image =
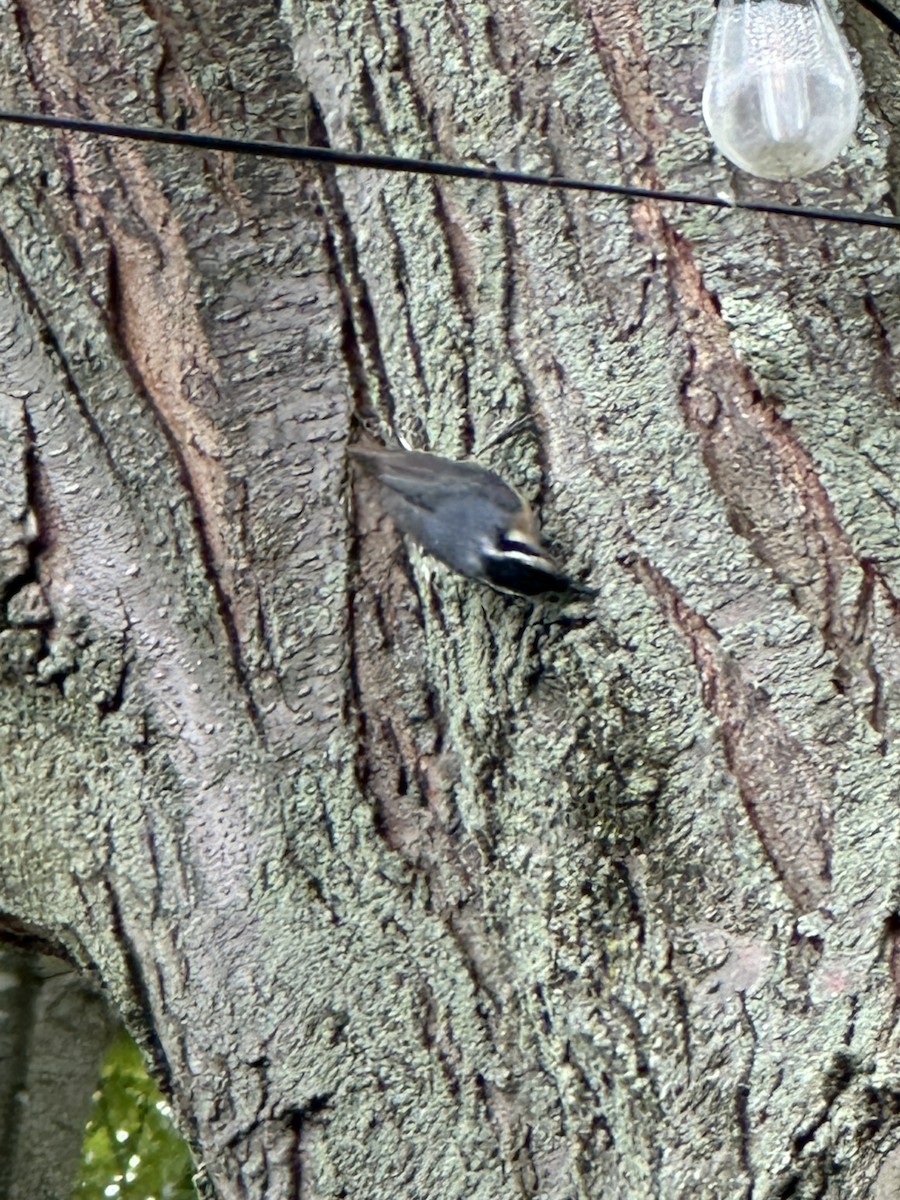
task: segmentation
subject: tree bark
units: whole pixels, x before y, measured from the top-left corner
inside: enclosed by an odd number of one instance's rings
[[[897,424],[900,248],[895,232],[353,170],[322,170],[4,127],[0,164],[0,320],[3,435],[0,909],[45,934],[100,983],[147,1046],[219,1198],[738,1198],[895,1196],[900,1176],[900,880],[896,813],[900,692]],[[880,25],[855,10],[849,26],[869,88],[858,141],[838,163],[803,185],[770,185],[737,174],[711,152],[698,110],[711,12],[641,3],[303,3],[62,5],[19,0],[7,9],[0,68],[6,106],[662,185],[861,208],[897,194],[900,61]],[[360,423],[459,458],[524,414],[540,433],[499,443],[485,460],[539,504],[547,540],[600,595],[565,610],[506,599],[459,579],[400,542],[344,454]]]

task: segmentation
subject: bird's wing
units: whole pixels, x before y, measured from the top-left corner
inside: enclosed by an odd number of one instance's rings
[[[351,448],[350,453],[380,482],[417,507],[433,511],[476,490],[479,496],[497,506],[502,512],[514,513],[522,509],[524,502],[518,494],[492,471],[474,464],[458,462],[420,451],[386,451]]]

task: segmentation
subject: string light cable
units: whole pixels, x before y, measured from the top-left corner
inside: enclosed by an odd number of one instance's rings
[[[860,5],[867,10],[886,26],[892,33],[900,35],[900,17],[879,0],[859,0]]]
[[[900,217],[885,214],[784,204],[762,199],[744,199],[652,188],[587,179],[529,173],[492,167],[342,150],[336,148],[244,139],[176,130],[103,122],[51,114],[0,111],[0,122],[112,138],[177,146],[202,151],[211,151],[333,166],[345,166],[397,173],[467,179],[492,183],[566,190],[752,212],[813,220],[900,229]]]

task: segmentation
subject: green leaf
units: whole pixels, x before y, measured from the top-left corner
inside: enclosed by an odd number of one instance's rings
[[[170,1107],[147,1072],[140,1050],[131,1037],[123,1029],[115,1037],[106,1055],[83,1145],[81,1173],[73,1194],[73,1200],[197,1200],[197,1192],[193,1182],[195,1168],[189,1147],[172,1124]]]

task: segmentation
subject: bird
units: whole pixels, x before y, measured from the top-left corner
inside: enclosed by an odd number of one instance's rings
[[[385,509],[401,532],[410,536],[423,550],[466,578],[480,581],[505,594],[530,597],[554,594],[562,598],[597,594],[568,577],[541,542],[538,524],[528,502],[495,472],[472,462],[455,461],[426,451],[353,446],[348,452],[380,486]]]

